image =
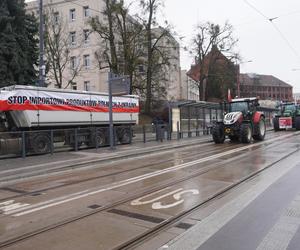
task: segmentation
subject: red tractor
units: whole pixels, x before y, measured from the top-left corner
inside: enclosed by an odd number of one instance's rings
[[[232,101],[223,105],[226,111],[223,120],[215,123],[212,128],[212,136],[215,143],[223,143],[226,137],[233,141],[240,141],[243,143],[250,143],[251,139],[252,138],[259,141],[265,140],[264,139],[266,131],[265,117],[263,113],[256,110],[258,109],[259,103],[257,98],[241,98],[237,99],[232,99]]]

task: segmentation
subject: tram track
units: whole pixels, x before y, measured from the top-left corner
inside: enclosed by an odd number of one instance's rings
[[[239,154],[234,157],[219,163],[214,164],[204,167],[199,170],[189,174],[181,178],[173,179],[163,184],[152,187],[142,192],[137,192],[116,202],[109,204],[97,209],[88,212],[45,227],[19,236],[14,238],[9,239],[0,243],[0,248],[2,248],[15,244],[19,242],[49,231],[59,228],[76,221],[80,220],[98,213],[106,211],[135,199],[152,193],[170,186],[175,185],[192,178],[200,175],[204,173],[218,168],[222,165],[236,159],[243,157],[243,154]],[[238,182],[231,185],[210,197],[203,202],[186,211],[184,211],[177,216],[173,218],[167,220],[161,223],[152,229],[141,235],[117,247],[116,249],[128,249],[135,246],[139,244],[149,238],[172,225],[199,208],[208,202],[218,197],[228,191],[234,188],[240,184],[255,176],[261,172],[267,169],[298,151],[300,150],[297,148],[288,154],[273,162],[261,169],[243,178]],[[276,147],[277,144],[281,144],[283,142],[281,140],[280,142],[268,145],[264,148],[272,147]],[[290,137],[286,137],[287,140]]]
[[[61,184],[47,188],[31,191],[28,192],[23,189],[21,194],[9,196],[1,199],[0,198],[0,202],[4,202],[6,200],[11,199],[15,199],[27,196],[32,196],[49,191],[55,190],[57,189],[80,184],[91,181],[109,177],[116,176],[122,174],[133,172],[137,170],[145,169],[150,168],[158,164],[163,164],[174,161],[172,159],[168,159],[166,160],[162,160],[154,163],[136,167],[103,175],[100,175],[82,179],[80,180],[70,182]],[[181,160],[191,159],[200,153],[197,152],[193,153],[187,152],[181,152]],[[229,150],[240,147],[240,143],[233,143],[227,146],[225,150]],[[211,153],[211,149],[209,148],[204,151],[201,151],[202,154],[201,157],[206,157],[207,152]],[[197,145],[184,146],[184,150],[188,150],[188,149],[197,147]],[[10,190],[10,186],[1,186],[0,190]],[[205,145],[209,143],[202,142],[198,147],[205,147]],[[267,142],[275,137],[271,137],[261,143],[269,143]],[[171,149],[172,152],[165,151],[160,154],[172,153],[174,149]],[[215,150],[214,154],[218,153],[219,151],[223,151],[223,149]],[[140,158],[146,156],[137,156],[133,158]],[[186,157],[182,157],[183,153],[188,155]],[[70,171],[69,167],[66,169]],[[119,161],[124,161],[122,160],[116,160]]]
[[[146,156],[156,152],[177,150],[179,148],[196,145],[202,144],[206,144],[211,143],[211,140],[206,140],[201,139],[197,140],[194,140],[183,143],[172,145],[154,146],[147,148],[139,150],[135,150],[121,151],[110,156],[105,156],[100,159],[92,159],[86,160],[82,162],[74,162],[67,164],[63,166],[53,167],[45,171],[42,164],[38,165],[31,166],[23,168],[5,170],[0,172],[1,175],[9,173],[11,177],[12,175],[16,175],[25,170],[38,169],[31,172],[36,174],[29,176],[24,175],[19,177],[19,179],[25,179],[23,178],[33,177],[37,175],[53,173],[62,171],[68,169],[78,169],[83,168],[87,165],[91,164],[108,163],[128,159],[129,157],[142,156]],[[6,180],[0,177],[0,183]]]
[[[116,155],[105,157],[98,159],[87,160],[83,162],[73,163],[62,166],[54,167],[45,169],[42,165],[38,168],[35,166],[30,166],[25,168],[0,171],[0,175],[3,175],[0,179],[0,187],[6,185],[10,182],[21,180],[25,180],[29,178],[33,178],[37,176],[40,176],[58,173],[69,170],[75,171],[73,170],[81,169],[90,168],[90,164],[110,163],[118,161],[126,160],[130,157],[139,157],[148,156],[156,152],[161,153],[165,153],[169,151],[173,151],[179,148],[193,146],[201,144],[211,144],[213,141],[206,139],[208,140],[195,140],[170,146],[171,145],[160,146],[156,146],[139,151],[133,150],[131,151],[121,152]],[[23,171],[27,171],[34,168],[38,169],[30,172],[30,174],[22,173]],[[10,174],[6,176],[5,174]]]
[[[207,199],[200,203],[187,210],[183,211],[177,215],[165,220],[154,227],[122,244],[112,249],[114,250],[120,250],[133,249],[145,243],[153,238],[160,233],[161,233],[174,226],[181,221],[196,211],[214,200],[219,198],[228,192],[238,187],[246,182],[251,179],[255,177],[264,171],[299,151],[299,147],[296,150],[286,155],[280,159],[268,165],[264,168],[249,175],[237,182],[231,185],[216,193]]]
[[[172,160],[174,159],[169,159],[165,160],[162,160],[154,163],[148,164],[144,166],[140,166],[124,170],[111,173],[92,177],[86,178],[79,180],[66,183],[60,184],[56,186],[52,186],[48,188],[41,189],[28,192],[21,190],[24,192],[22,193],[17,195],[11,196],[6,197],[2,199],[0,199],[0,202],[2,202],[9,199],[14,199],[23,197],[28,196],[33,196],[40,193],[66,187],[83,183],[90,181],[97,180],[104,178],[115,176],[122,174],[129,173],[138,170],[150,168],[158,164],[163,164],[174,161]],[[189,152],[184,152],[184,154],[190,154],[182,158],[182,151],[181,153],[181,159],[184,160],[192,158],[198,155],[198,152],[192,154]],[[211,149],[206,149],[208,150],[202,151],[201,157],[206,157],[210,151],[211,154]],[[237,144],[233,144],[228,147],[225,149],[230,150],[236,148],[238,148]],[[0,191],[3,190],[9,190],[9,186],[5,187],[4,185],[4,187],[0,187]],[[218,153],[224,150],[220,149],[214,152],[214,153]],[[187,147],[187,149],[191,148],[192,147]]]

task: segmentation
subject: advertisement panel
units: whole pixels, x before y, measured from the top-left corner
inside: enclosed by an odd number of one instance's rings
[[[285,129],[292,128],[292,118],[290,117],[280,117],[279,120],[279,128],[281,129]]]
[[[108,96],[102,95],[78,93],[53,91],[46,91],[26,89],[16,89],[9,91],[0,91],[0,111],[32,110],[67,111],[90,112],[108,112],[109,108],[109,103]],[[117,97],[113,97],[113,112],[118,113],[139,113],[139,105],[138,98],[127,96],[119,96]]]

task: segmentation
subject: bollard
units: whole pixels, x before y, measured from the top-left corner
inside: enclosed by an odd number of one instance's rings
[[[78,151],[78,128],[75,128],[74,138],[75,137],[74,139],[75,143],[75,149],[74,147],[75,151]]]
[[[177,140],[180,140],[180,136],[179,127],[179,122],[177,122]]]
[[[50,130],[50,135],[51,143],[50,147],[51,155],[53,155],[54,151],[54,135],[53,130]]]
[[[168,134],[168,140],[172,140],[172,132],[171,123],[168,127],[168,132],[167,130]]]
[[[95,146],[97,152],[98,150],[98,145],[99,147],[98,142],[98,131],[97,127],[94,128],[95,140]]]
[[[130,125],[130,144],[132,144],[133,136],[133,132],[132,125]]]
[[[145,125],[143,125],[143,142],[146,143],[146,132]]]
[[[25,135],[25,131],[22,131],[22,158],[25,158],[26,156],[26,147],[25,138],[26,140]]]

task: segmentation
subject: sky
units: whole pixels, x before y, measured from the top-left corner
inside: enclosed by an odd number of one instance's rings
[[[252,73],[272,75],[290,84],[294,87],[294,92],[300,92],[300,34],[299,30],[300,20],[300,0],[287,0],[283,1],[275,0],[208,0],[165,0],[165,5],[163,11],[160,15],[170,22],[173,25],[176,32],[185,37],[181,45],[184,46],[191,44],[191,38],[195,32],[195,24],[209,21],[221,25],[228,21],[234,28],[234,36],[239,40],[236,49],[242,57],[241,70],[242,73]],[[193,61],[192,57],[182,50],[181,53],[181,65],[182,69],[188,69]],[[268,19],[279,17],[271,22]]]
[[[300,34],[299,30],[300,18],[300,0],[287,0],[283,1],[275,0],[187,0],[164,0],[164,7],[158,14],[161,21],[166,20],[172,25],[179,36],[184,37],[180,45],[182,47],[191,45],[191,40],[195,32],[195,27],[197,23],[201,23],[209,21],[218,24],[223,25],[227,20],[234,28],[234,37],[239,40],[235,50],[241,55],[242,59],[240,66],[242,73],[252,73],[272,75],[290,84],[294,87],[294,92],[300,92]],[[188,69],[193,62],[193,57],[183,50],[181,50],[181,65],[182,69]],[[124,0],[128,3],[133,0]],[[274,18],[272,22],[267,19]]]

